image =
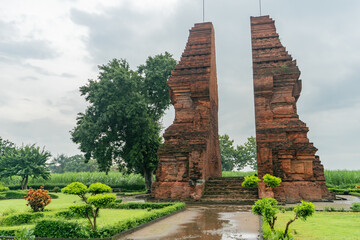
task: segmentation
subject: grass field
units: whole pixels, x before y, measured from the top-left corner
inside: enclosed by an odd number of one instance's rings
[[[360,170],[325,170],[325,175],[326,183],[328,187],[345,188],[354,188],[356,184],[360,184]]]
[[[317,212],[311,217],[310,217],[305,221],[297,220],[290,225],[291,232],[296,240],[360,240],[360,213],[346,212]],[[294,218],[294,213],[292,212],[279,213],[277,222],[275,226],[276,228],[285,229],[286,224],[290,218]]]
[[[51,178],[47,180],[40,178],[36,179],[32,178],[29,179],[29,186],[35,185],[37,186],[46,185],[63,187],[73,182],[81,182],[87,185],[98,182],[108,185],[114,188],[122,188],[127,189],[142,190],[145,186],[145,182],[143,177],[139,174],[131,174],[127,175],[119,172],[114,171],[108,173],[108,176],[103,172],[83,172],[75,173],[69,172],[61,174],[57,174],[55,173],[51,174]],[[20,181],[21,181],[19,177],[15,177],[11,178],[7,178],[0,180],[7,186],[20,186]]]
[[[66,195],[61,193],[57,193],[59,199],[52,199],[52,202],[47,206],[43,212],[44,216],[38,220],[34,220],[31,224],[24,224],[12,226],[5,226],[3,219],[23,213],[32,213],[29,207],[25,205],[26,201],[22,199],[0,200],[0,232],[3,231],[13,230],[17,231],[23,228],[28,228],[33,229],[39,220],[46,219],[56,220],[60,219],[67,222],[76,222],[83,226],[88,226],[89,224],[87,218],[80,218],[64,219],[55,215],[57,212],[67,210],[70,205],[83,203],[78,196],[70,195]],[[97,229],[105,228],[112,230],[113,227],[124,225],[121,229],[125,230],[137,225],[168,214],[180,208],[174,209],[172,206],[180,203],[172,203],[161,208],[157,207],[159,209],[151,209],[147,207],[144,209],[119,209],[115,208],[107,209],[101,209],[97,221]],[[168,208],[173,208],[172,210]],[[182,207],[184,207],[183,203]]]

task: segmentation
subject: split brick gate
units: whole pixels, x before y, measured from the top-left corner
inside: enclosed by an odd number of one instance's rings
[[[277,189],[268,189],[261,182],[258,189],[258,197],[273,197],[284,202],[294,202],[302,200],[319,201],[332,198],[325,184],[324,171],[318,156],[314,155],[317,150],[307,137],[308,127],[299,119],[296,106],[301,90],[300,72],[295,62],[282,45],[276,32],[274,22],[268,15],[259,17],[251,17],[251,30],[256,130],[258,173],[260,178],[267,173],[280,177],[283,181]],[[173,72],[168,82],[171,101],[175,109],[175,119],[173,123],[164,133],[165,142],[158,151],[159,165],[156,175],[156,180],[152,187],[152,194],[155,198],[164,199],[189,200],[199,200],[203,197],[206,183],[221,181],[221,162],[218,135],[218,96],[216,66],[214,30],[212,23],[201,23],[195,25],[190,31],[188,41],[180,61]]]

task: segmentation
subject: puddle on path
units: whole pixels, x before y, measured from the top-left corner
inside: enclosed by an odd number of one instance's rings
[[[251,240],[255,240],[259,239],[259,217],[252,215],[248,207],[231,205],[188,205],[187,210],[153,224],[129,235],[124,237],[123,239],[130,240],[240,240],[244,239]]]

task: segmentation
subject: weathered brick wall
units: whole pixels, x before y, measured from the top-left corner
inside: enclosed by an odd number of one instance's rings
[[[215,51],[215,46],[214,31],[212,23],[201,23],[195,25],[190,31],[188,41],[180,61],[173,72],[168,82],[170,89],[170,97],[175,109],[175,119],[172,125],[164,132],[165,144],[158,150],[159,164],[156,176],[156,180],[152,188],[152,194],[155,198],[164,199],[179,199],[183,200],[190,199],[199,200],[203,193],[205,181],[210,177],[216,177],[221,176],[221,164],[218,134],[218,96]]]
[[[315,154],[317,150],[309,140],[307,136],[308,128],[305,123],[300,120],[297,111],[296,103],[300,95],[302,85],[299,79],[300,73],[295,61],[282,45],[276,31],[274,22],[268,15],[259,17],[251,17],[251,26],[253,70],[257,149],[258,169],[259,178],[268,173],[282,178],[283,182],[280,187],[272,191],[266,188],[262,183],[259,187],[259,197],[273,195],[281,201],[292,202],[303,200],[312,200],[319,201],[332,198],[325,184],[324,171],[319,159]]]

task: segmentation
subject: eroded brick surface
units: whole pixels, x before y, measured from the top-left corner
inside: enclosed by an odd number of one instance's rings
[[[253,58],[253,71],[255,106],[258,171],[259,178],[268,173],[282,178],[283,182],[279,188],[275,189],[271,194],[262,183],[259,187],[259,197],[274,195],[279,200],[287,202],[293,202],[301,200],[313,200],[318,201],[332,198],[325,184],[324,171],[318,156],[314,156],[317,150],[309,140],[307,136],[308,128],[305,123],[299,120],[296,103],[300,95],[302,85],[299,79],[300,73],[295,61],[282,45],[276,31],[274,22],[269,16],[251,17],[252,54]]]
[[[210,177],[217,177],[221,176],[221,163],[218,136],[218,95],[216,69],[215,48],[214,31],[212,23],[201,23],[194,26],[190,31],[188,41],[179,63],[175,68],[168,82],[170,89],[170,95],[172,103],[175,109],[175,119],[172,125],[164,132],[165,144],[158,150],[159,164],[156,176],[156,180],[152,188],[152,194],[155,198],[166,199],[178,199],[182,200],[191,199],[197,200],[201,198],[204,190],[205,181]]]

